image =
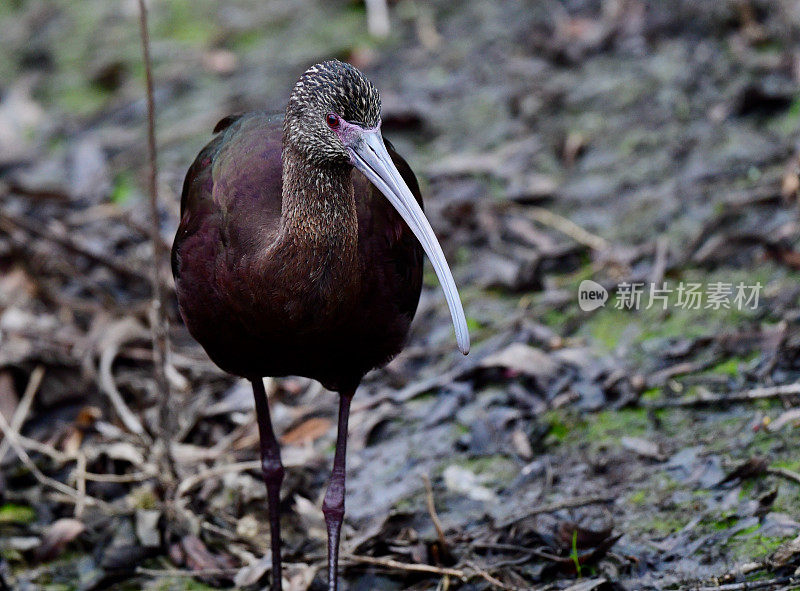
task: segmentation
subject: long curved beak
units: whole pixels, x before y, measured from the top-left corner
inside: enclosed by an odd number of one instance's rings
[[[354,165],[383,193],[407,224],[419,241],[431,261],[444,293],[452,317],[458,349],[465,355],[469,353],[470,341],[466,320],[460,298],[451,272],[439,243],[425,215],[388,154],[379,129],[365,130],[349,148],[352,155]]]

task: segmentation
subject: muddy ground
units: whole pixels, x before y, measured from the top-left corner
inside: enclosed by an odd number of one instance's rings
[[[800,4],[789,0],[572,0],[560,2],[392,2],[390,36],[382,41],[367,34],[365,7],[360,2],[152,0],[162,240],[172,243],[183,174],[219,119],[234,111],[282,107],[293,83],[309,64],[334,56],[364,69],[384,96],[384,130],[419,175],[429,214],[460,284],[475,346],[467,359],[457,353],[444,302],[431,269],[407,349],[387,367],[368,375],[353,404],[341,588],[349,590],[450,589],[797,589],[800,558],[799,354],[800,236],[797,221],[800,48]],[[166,259],[161,261],[170,321],[173,478],[164,457],[149,331],[151,248],[147,233],[145,110],[136,2],[12,0],[0,4],[0,395],[0,589],[260,589],[269,581],[269,538],[249,387],[215,369],[179,322]],[[288,590],[324,589],[324,525],[320,508],[335,439],[336,397],[304,379],[270,380],[274,419],[284,444],[283,526]],[[611,292],[604,306],[588,312],[579,307],[578,286],[586,279]],[[630,299],[630,285],[643,285],[638,306]],[[687,303],[689,285],[704,299]]]

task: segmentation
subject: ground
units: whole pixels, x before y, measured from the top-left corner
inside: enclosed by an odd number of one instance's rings
[[[391,1],[391,32],[384,41],[369,36],[362,2],[153,0],[151,4],[162,238],[168,247],[174,234],[182,176],[219,119],[235,111],[282,108],[293,82],[311,62],[338,56],[362,68],[382,93],[384,131],[420,177],[429,217],[455,270],[475,346],[467,358],[459,356],[436,278],[430,269],[408,347],[390,365],[369,375],[355,398],[349,448],[347,513],[341,573],[343,589],[713,589],[791,589],[800,560],[800,437],[798,404],[800,259],[797,220],[800,53],[800,9],[791,0],[587,0],[473,3]],[[170,323],[173,478],[165,456],[151,352],[145,105],[137,2],[13,0],[0,5],[0,386],[0,589],[154,589],[261,588],[269,581],[269,538],[249,386],[216,370],[180,324],[166,260],[161,261]],[[287,589],[324,589],[325,533],[320,508],[335,441],[336,396],[301,378],[268,382],[288,474],[282,493]],[[579,306],[579,286],[586,280],[609,300],[590,312]],[[686,302],[691,284],[703,301]]]

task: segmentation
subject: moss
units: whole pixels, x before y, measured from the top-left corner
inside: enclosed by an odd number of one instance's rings
[[[78,115],[84,116],[93,114],[101,110],[107,103],[112,95],[109,91],[92,84],[81,83],[63,88],[54,97],[57,105],[63,110]]]
[[[645,390],[642,394],[642,399],[651,401],[660,399],[662,393],[661,388],[656,387]]]
[[[167,577],[158,581],[154,586],[149,588],[155,591],[209,591],[217,588],[193,579],[184,577]]]
[[[546,412],[543,416],[543,421],[549,425],[550,429],[547,438],[560,442],[565,441],[569,434],[576,426],[577,419],[573,415],[569,415],[561,410],[552,410]],[[549,443],[546,439],[545,444]]]
[[[113,203],[120,205],[127,203],[132,197],[136,190],[132,175],[129,173],[121,173],[115,177],[113,188],[110,197]]]
[[[153,29],[155,38],[170,39],[185,45],[196,46],[207,46],[216,33],[217,28],[215,23],[217,19],[206,10],[201,10],[202,6],[191,0],[170,0],[172,1],[163,5],[161,11],[155,15]]]
[[[633,408],[635,409],[609,410],[602,411],[588,417],[585,429],[585,436],[589,441],[598,442],[610,440],[617,441],[625,436],[633,437],[646,435],[650,429],[650,422],[647,415],[647,410],[643,408]]]
[[[640,490],[632,494],[628,498],[629,502],[638,505],[644,505],[646,500],[649,493],[648,490]]]
[[[453,426],[457,435],[457,436],[468,435],[470,432],[470,428],[460,423],[455,423]]]
[[[142,486],[132,491],[130,495],[131,503],[134,508],[147,510],[152,509],[156,509],[158,506],[158,500],[154,492],[146,486]]]
[[[9,503],[0,506],[0,524],[8,524],[12,523],[21,524],[32,523],[36,518],[36,513],[31,507]]]
[[[659,536],[665,536],[673,533],[681,529],[686,524],[676,516],[669,513],[656,513],[655,515],[632,524],[632,528],[644,533],[655,534]]]
[[[773,552],[783,543],[790,538],[786,538],[765,536],[757,533],[759,526],[757,525],[739,532],[728,540],[726,547],[729,552],[729,558],[736,561],[755,560],[762,558]]]
[[[790,515],[796,515],[798,506],[800,506],[800,491],[797,487],[792,485],[793,486],[781,486],[779,489],[779,493],[773,505],[772,510],[778,512],[786,513]]]
[[[504,456],[499,454],[488,456],[456,460],[455,464],[469,470],[478,476],[482,481],[493,484],[504,483],[513,479],[519,473],[519,469],[515,462]]]
[[[483,323],[473,317],[470,316],[466,318],[467,323],[467,327],[470,332],[476,332],[480,330],[484,325]]]

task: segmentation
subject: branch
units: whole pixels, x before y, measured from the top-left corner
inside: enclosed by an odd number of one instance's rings
[[[159,437],[164,447],[163,451],[169,471],[174,477],[176,472],[171,452],[171,436],[170,389],[166,369],[168,347],[167,336],[167,320],[165,316],[164,298],[160,281],[160,264],[165,255],[160,235],[157,184],[157,157],[155,131],[155,112],[152,69],[147,18],[147,11],[145,0],[139,0],[140,16],[140,26],[145,74],[147,102],[149,175],[149,194],[151,225],[150,231],[153,250],[152,289],[153,295],[151,319],[155,376],[159,397]]]

